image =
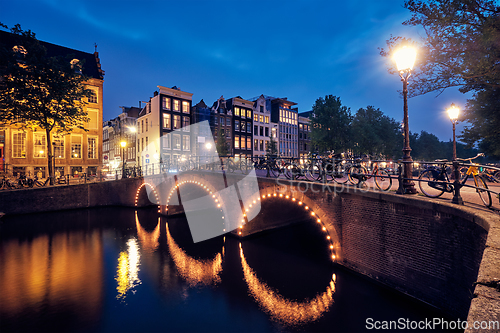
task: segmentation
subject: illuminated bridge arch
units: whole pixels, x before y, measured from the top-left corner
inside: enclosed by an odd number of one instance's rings
[[[154,185],[147,182],[144,182],[137,188],[135,196],[134,205],[136,207],[138,207],[139,197],[140,193],[143,188],[149,187],[151,191],[151,192],[154,196],[156,204],[158,207],[158,212],[161,212],[161,206],[159,194]],[[150,198],[150,195],[148,195],[148,198]]]

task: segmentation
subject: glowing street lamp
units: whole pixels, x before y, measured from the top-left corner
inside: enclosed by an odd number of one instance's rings
[[[126,141],[122,141],[121,140],[120,145],[122,148],[122,179],[125,178],[125,166],[126,162],[124,158],[124,151],[127,144],[127,142]]]
[[[411,180],[412,176],[412,167],[413,161],[410,154],[411,150],[409,142],[408,112],[407,97],[408,92],[407,85],[408,79],[411,75],[411,71],[414,65],[416,58],[416,51],[413,47],[404,46],[394,52],[393,59],[395,60],[403,85],[404,111],[404,117],[403,121],[404,129],[404,135],[403,160],[404,165],[403,174],[403,178],[402,194],[406,193],[413,194],[417,193],[414,184]]]
[[[456,125],[458,122],[458,118],[460,109],[453,103],[452,103],[450,107],[447,110],[448,114],[453,125],[453,160],[456,160],[457,156],[456,151],[456,138],[455,133],[456,129]]]

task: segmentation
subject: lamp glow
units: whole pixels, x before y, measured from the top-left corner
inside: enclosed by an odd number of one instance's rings
[[[416,52],[415,48],[406,46],[404,46],[394,52],[393,58],[396,62],[397,67],[398,71],[401,71],[410,70],[413,68],[416,58]]]
[[[125,141],[121,141],[120,144],[122,148],[125,148],[127,144]]]
[[[460,109],[452,103],[450,107],[447,110],[449,116],[452,121],[456,121],[458,118],[458,114],[459,116]]]

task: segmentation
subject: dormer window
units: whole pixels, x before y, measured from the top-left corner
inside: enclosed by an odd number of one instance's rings
[[[77,73],[81,74],[82,72],[80,61],[78,59],[74,59],[70,61],[71,67],[71,68],[75,70],[75,73]]]

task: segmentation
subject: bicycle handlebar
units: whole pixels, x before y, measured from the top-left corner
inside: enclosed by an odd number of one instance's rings
[[[483,157],[485,156],[484,153],[479,153],[474,157],[462,159],[463,158],[457,158],[457,160],[464,161],[470,161],[468,162],[472,163],[472,160],[477,158],[479,157]]]

